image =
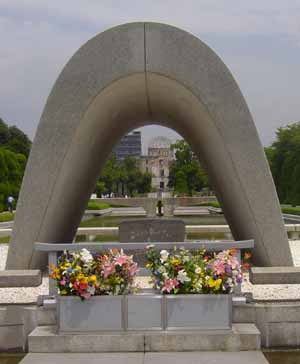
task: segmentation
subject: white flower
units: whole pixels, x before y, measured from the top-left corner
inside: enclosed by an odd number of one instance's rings
[[[94,286],[90,286],[87,288],[87,292],[91,294],[92,295],[96,294],[95,293],[95,287]]]
[[[182,283],[191,281],[191,280],[188,276],[187,278],[187,273],[183,270],[179,270],[181,271],[178,271],[177,279]]]
[[[87,249],[83,248],[81,251],[80,256],[81,261],[86,264],[87,264],[93,261],[93,256],[91,254]]]
[[[197,267],[195,270],[195,272],[196,274],[200,274],[202,270],[200,267]]]
[[[167,261],[169,255],[168,251],[164,250],[161,250],[160,254],[161,258],[160,257],[161,262],[163,262]]]
[[[194,291],[197,292],[201,292],[202,288],[202,282],[200,278],[199,280],[197,280],[194,286]]]
[[[161,273],[165,273],[166,272],[166,268],[163,266],[162,266],[157,270]]]
[[[162,273],[162,275],[164,279],[168,279],[169,278],[168,273],[164,272],[166,273]]]
[[[190,257],[186,255],[184,256],[183,257],[183,262],[185,263],[190,261]]]

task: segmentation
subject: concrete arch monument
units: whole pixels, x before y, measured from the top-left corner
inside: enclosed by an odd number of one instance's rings
[[[49,96],[40,121],[26,170],[20,195],[7,263],[7,269],[19,269],[42,266],[43,258],[33,251],[34,241],[54,243],[72,241],[90,195],[94,188],[101,166],[120,137],[130,130],[143,125],[157,123],[174,129],[187,140],[206,167],[214,185],[235,239],[245,239],[254,238],[256,243],[255,256],[257,263],[268,266],[277,265],[293,265],[275,188],[256,129],[246,103],[232,75],[217,55],[207,46],[193,35],[172,26],[155,23],[132,23],[115,27],[96,36],[80,48],[66,65],[56,82]]]

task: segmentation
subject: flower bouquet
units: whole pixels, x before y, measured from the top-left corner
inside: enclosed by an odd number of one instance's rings
[[[107,254],[91,254],[87,249],[83,249],[77,252],[70,252],[66,251],[59,257],[57,266],[51,266],[50,278],[56,280],[59,294],[63,296],[78,296],[83,300],[95,295],[119,295],[132,292],[135,288],[134,281],[138,270],[137,263],[134,262],[132,256],[125,255],[122,250],[112,250]]]
[[[147,262],[146,266],[151,272],[151,277],[154,288],[164,294],[185,294],[189,293],[198,294],[225,294],[232,293],[234,286],[241,283],[243,279],[240,263],[235,255],[235,251],[223,251],[216,254],[209,254],[204,250],[197,252],[193,254],[189,251],[183,248],[178,249],[175,247],[170,253],[164,249],[160,251],[153,245],[149,245],[146,252]]]

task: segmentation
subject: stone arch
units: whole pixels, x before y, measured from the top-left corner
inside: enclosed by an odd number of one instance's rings
[[[72,241],[87,202],[96,182],[100,167],[119,138],[131,129],[161,120],[160,124],[170,127],[185,137],[206,167],[214,184],[235,239],[245,239],[254,238],[256,242],[255,257],[258,264],[269,265],[291,265],[292,261],[275,188],[257,132],[245,101],[232,75],[217,55],[207,46],[193,35],[172,26],[155,23],[132,23],[115,27],[96,36],[80,48],[66,65],[52,89],[41,117],[22,185],[7,262],[7,269],[19,269],[42,266],[42,257],[33,251],[34,241],[52,242]]]

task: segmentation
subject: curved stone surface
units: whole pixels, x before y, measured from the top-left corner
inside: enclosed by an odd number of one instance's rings
[[[255,126],[245,101],[235,81],[227,68],[215,53],[197,38],[186,32],[168,25],[153,23],[132,23],[113,28],[96,36],[80,48],[65,67],[55,84],[45,106],[30,155],[20,195],[7,263],[7,269],[19,269],[41,267],[44,258],[33,252],[33,242],[38,241],[55,243],[72,241],[89,197],[94,188],[101,167],[115,143],[128,131],[142,125],[157,123],[170,127],[184,136],[207,169],[214,185],[235,239],[256,239],[255,256],[256,264],[270,266],[293,265],[275,188]]]

